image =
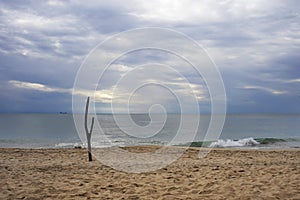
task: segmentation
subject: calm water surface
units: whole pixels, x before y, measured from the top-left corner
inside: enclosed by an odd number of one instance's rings
[[[69,114],[0,114],[0,147],[44,148],[74,147],[74,145],[81,145],[85,142],[81,142],[74,124],[73,116]],[[300,115],[227,115],[223,131],[216,146],[220,147],[224,146],[229,147],[255,146],[256,147],[277,147],[281,148],[292,147],[300,147]],[[138,145],[150,144],[155,145],[168,144],[173,139],[180,124],[180,115],[172,114],[168,115],[166,122],[161,130],[156,135],[146,138],[138,138],[125,134],[116,124],[112,115],[97,115],[97,117],[105,134],[104,136],[97,127],[93,132],[92,142],[94,147]],[[206,132],[209,123],[210,115],[201,115],[201,122],[194,141],[202,141]],[[132,115],[133,120],[140,126],[145,126],[149,124],[150,119],[148,115],[141,114],[139,115]],[[180,144],[184,144],[191,141],[186,141],[187,135],[193,132],[187,128],[175,143]],[[193,115],[186,115],[187,119]],[[255,141],[260,142],[262,144],[256,144]],[[271,140],[261,141],[266,138]],[[250,140],[255,139],[254,143]],[[157,123],[163,123],[158,121]]]

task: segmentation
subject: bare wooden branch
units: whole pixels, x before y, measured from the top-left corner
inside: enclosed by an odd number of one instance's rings
[[[92,121],[90,131],[90,135],[92,133],[94,124],[94,117],[92,117]]]
[[[85,130],[87,134],[89,133],[87,123],[88,112],[89,102],[90,97],[88,97],[86,102],[85,115]]]
[[[90,130],[89,132],[88,128],[88,124],[87,122],[88,118],[88,114],[89,102],[90,97],[88,97],[86,102],[85,117],[85,130],[87,138],[88,150],[88,155],[89,161],[92,161],[91,146],[91,137],[93,129],[94,123],[94,118],[93,116],[91,125]]]

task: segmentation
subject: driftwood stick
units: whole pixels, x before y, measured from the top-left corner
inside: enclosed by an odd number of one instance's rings
[[[90,97],[88,97],[86,102],[85,117],[85,130],[87,138],[88,150],[88,155],[89,161],[92,161],[91,146],[91,137],[93,129],[94,123],[94,117],[92,117],[92,121],[90,129],[90,132],[88,129],[88,123],[87,125],[88,115],[89,101]]]

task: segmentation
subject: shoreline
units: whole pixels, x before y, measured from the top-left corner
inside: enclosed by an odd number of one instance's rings
[[[247,149],[281,149],[300,148],[300,137],[288,138],[284,138],[266,137],[262,138],[244,137],[246,138],[234,139],[219,139],[215,141],[197,141],[180,143],[172,144],[168,144],[161,141],[154,141],[142,142],[136,141],[133,143],[128,144],[125,142],[119,144],[117,141],[114,145],[103,144],[95,142],[92,146],[97,149],[98,148],[106,148],[118,146],[120,147],[133,146],[172,146],[176,147],[177,146],[186,148],[187,147],[212,148]],[[79,147],[83,148],[85,147],[82,143],[82,141],[38,141],[30,143],[30,140],[24,140],[22,143],[22,140],[6,139],[0,139],[0,148],[16,148],[33,149],[70,148],[74,148]]]
[[[300,171],[300,148],[282,149],[251,149],[213,148],[205,158],[198,158],[199,147],[190,147],[179,159],[167,166],[155,171],[143,173],[128,173],[116,170],[103,164],[95,159],[91,162],[87,161],[86,149],[65,148],[33,149],[7,148],[0,148],[0,168],[1,188],[0,199],[75,199],[180,199],[228,199],[249,198],[262,199],[266,198],[299,199]],[[127,150],[137,152],[150,152],[160,147],[154,146],[123,147]],[[169,147],[173,149],[178,147]]]
[[[293,150],[300,151],[300,147],[296,146],[277,146],[279,147],[273,146],[263,146],[259,147],[255,146],[251,147],[252,146],[242,147],[197,147],[193,146],[175,145],[170,146],[156,145],[131,145],[126,146],[114,146],[92,147],[92,149],[105,149],[118,147],[121,148],[134,148],[147,147],[152,148],[150,147],[157,148],[165,147],[172,148],[177,148],[196,149],[200,149],[221,150],[226,150],[231,151],[229,150],[252,151],[269,151],[267,150],[274,151],[286,151]],[[0,145],[0,151],[5,149],[9,149],[30,150],[42,150],[63,149],[61,150],[81,149],[86,150],[87,148],[83,146],[77,147],[78,146],[66,147],[16,147],[12,146],[12,147],[8,146],[2,147]]]

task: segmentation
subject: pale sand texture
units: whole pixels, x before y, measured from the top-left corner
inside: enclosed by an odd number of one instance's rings
[[[40,150],[20,149],[0,149],[0,170],[1,190],[0,199],[123,199],[241,199],[300,199],[300,150],[295,149],[287,150],[229,150],[223,149],[211,151],[205,158],[199,160],[197,148],[191,148],[178,160],[165,168],[152,172],[137,174],[119,172],[96,161],[88,162],[85,149],[44,149]],[[130,149],[136,151],[144,151],[153,150],[154,147],[135,147]]]

